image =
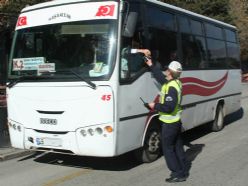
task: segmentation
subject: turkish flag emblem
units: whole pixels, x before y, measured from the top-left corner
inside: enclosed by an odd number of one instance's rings
[[[27,17],[26,16],[23,16],[19,17],[17,22],[17,26],[22,26],[27,25]]]
[[[100,6],[96,15],[97,16],[113,16],[115,7],[115,5],[106,5],[104,6]]]

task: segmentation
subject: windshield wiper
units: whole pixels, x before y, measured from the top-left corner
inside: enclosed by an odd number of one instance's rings
[[[36,79],[45,78],[41,76],[26,75],[22,75],[24,76],[20,76],[17,78],[12,80],[12,82],[11,80],[7,86],[9,88],[11,88],[20,82],[24,81],[22,80]],[[68,70],[70,71],[55,71],[59,73],[65,72],[64,73],[70,72],[77,77],[82,80],[86,82],[92,89],[96,89],[96,85],[89,80],[88,80],[84,78],[72,69]],[[46,74],[44,75],[48,75],[48,73],[44,73],[43,75]],[[50,72],[49,74],[51,74]]]
[[[89,85],[91,85],[89,86],[93,89],[96,89],[96,84],[95,84],[89,80],[88,80],[84,78],[72,69],[70,69],[70,72],[80,79],[84,81]]]
[[[89,80],[87,79],[86,79],[72,69],[65,69],[63,70],[58,70],[54,72],[52,72],[53,73],[65,73],[66,74],[71,73],[88,84],[92,89],[96,89],[96,84],[95,84]],[[51,74],[51,72],[50,73],[48,74]]]
[[[6,87],[11,88],[21,81],[22,81],[23,77],[20,77],[16,79],[9,82],[10,83],[6,85],[8,86]]]
[[[18,83],[23,81],[24,80],[34,79],[38,79],[39,77],[31,75],[24,75],[22,76],[17,77],[19,78],[13,79],[12,82],[11,80],[7,86],[8,88],[12,88],[14,86]]]

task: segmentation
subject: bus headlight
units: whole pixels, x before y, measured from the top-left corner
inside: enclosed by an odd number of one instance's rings
[[[106,125],[102,126],[98,126],[94,127],[95,126],[86,127],[82,129],[80,129],[80,133],[83,137],[90,136],[96,136],[94,135],[102,136],[106,137],[108,133],[112,133],[113,131],[113,127],[109,125],[106,126]]]
[[[113,128],[110,126],[106,126],[104,129],[109,133],[113,132]]]
[[[87,135],[85,130],[81,130],[80,133],[83,134],[81,135],[85,137]]]
[[[91,127],[89,130],[88,128],[88,132],[92,137],[94,135],[94,131]]]
[[[22,132],[22,125],[17,123],[12,123],[14,122],[10,121],[8,123],[9,128],[11,128],[15,130],[15,131]]]
[[[95,129],[98,134],[101,135],[103,133],[103,129],[99,127]]]

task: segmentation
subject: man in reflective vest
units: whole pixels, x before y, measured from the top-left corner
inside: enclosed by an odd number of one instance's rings
[[[150,52],[146,52],[148,57],[145,63],[150,67],[153,74],[156,79],[162,86],[160,94],[160,103],[155,103],[153,102],[148,104],[150,108],[155,110],[159,112],[159,119],[162,123],[162,143],[163,153],[168,167],[171,172],[170,178],[167,178],[166,181],[171,183],[176,182],[181,182],[186,181],[187,176],[185,164],[185,153],[181,137],[181,125],[182,127],[181,118],[181,114],[182,110],[180,105],[182,97],[182,84],[179,79],[180,75],[182,71],[182,67],[180,63],[176,61],[172,61],[165,72],[165,77],[159,68],[153,65],[151,58],[149,56]]]

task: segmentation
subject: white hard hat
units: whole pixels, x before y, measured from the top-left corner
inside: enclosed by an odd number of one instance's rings
[[[169,64],[168,69],[169,69],[176,72],[182,72],[182,65],[177,61],[173,61]]]

